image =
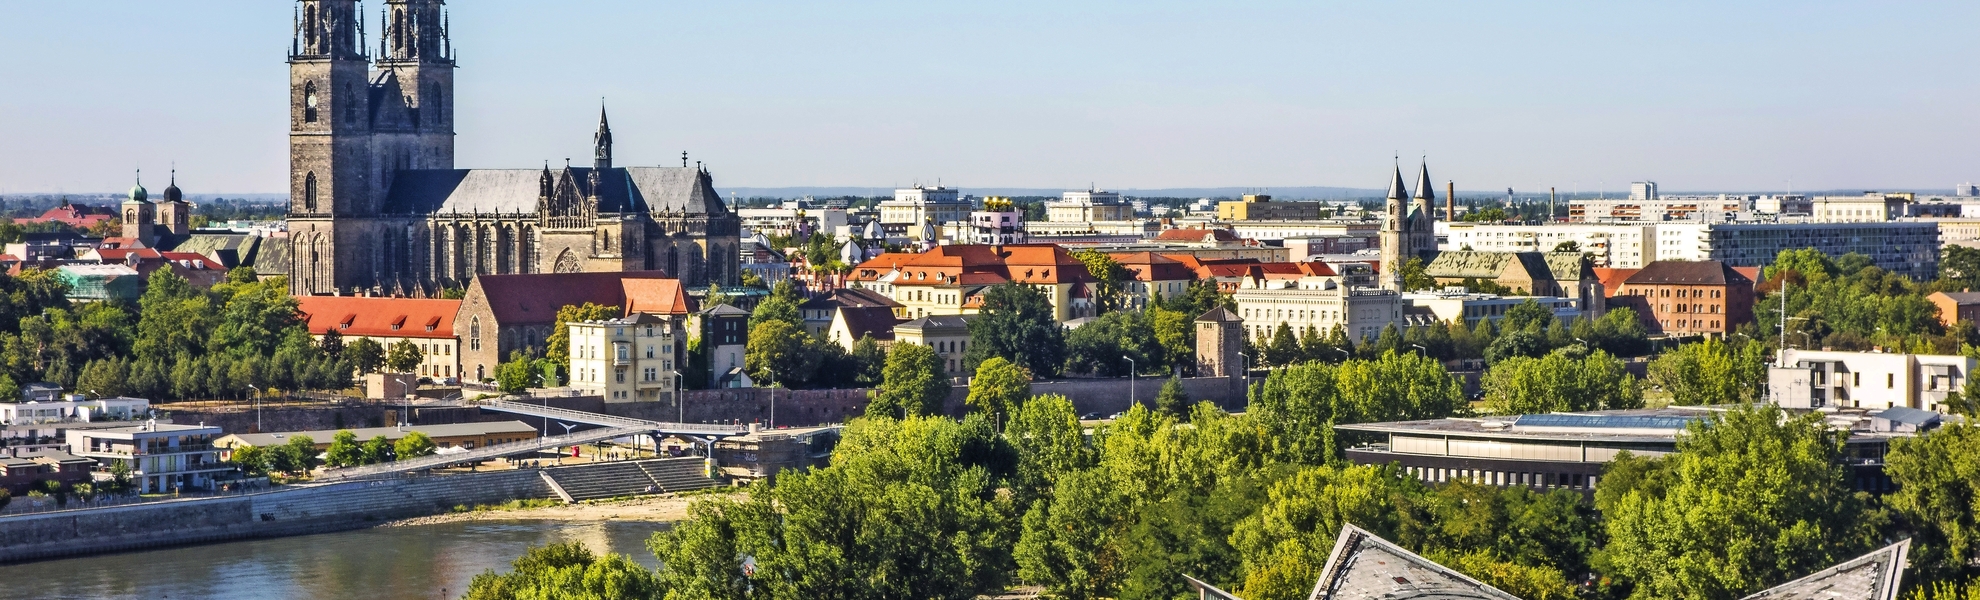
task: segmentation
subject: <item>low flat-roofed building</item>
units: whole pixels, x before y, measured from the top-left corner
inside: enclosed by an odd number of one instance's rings
[[[24,495],[40,482],[50,480],[57,481],[70,485],[92,481],[91,467],[97,464],[93,460],[77,456],[59,449],[44,448],[18,451],[11,454],[0,454],[0,489],[4,489],[17,496]]]
[[[1437,320],[1453,324],[1461,319],[1464,326],[1473,328],[1480,319],[1496,322],[1502,320],[1507,311],[1528,301],[1537,303],[1553,312],[1556,318],[1564,323],[1570,323],[1582,315],[1577,299],[1549,296],[1502,296],[1461,292],[1446,291],[1426,293],[1404,293],[1403,299],[1409,306],[1423,308],[1433,314]]]
[[[120,397],[90,399],[77,395],[65,400],[47,401],[34,401],[19,403],[0,403],[0,424],[21,425],[77,421],[86,422],[110,420],[130,420],[149,416],[150,403],[148,399]]]
[[[1541,490],[1561,488],[1592,494],[1599,484],[1604,467],[1625,451],[1637,456],[1661,456],[1677,452],[1677,439],[1690,425],[1724,411],[1723,407],[1671,407],[1667,408],[1441,419],[1336,425],[1335,430],[1361,436],[1365,443],[1346,449],[1347,459],[1358,464],[1397,464],[1422,481],[1433,484],[1461,480],[1502,487],[1523,486]],[[1912,434],[1874,431],[1870,412],[1857,410],[1829,414],[1829,427],[1849,432],[1843,452],[1857,489],[1883,493],[1894,489],[1882,466],[1891,439]]]
[[[724,438],[714,444],[714,458],[722,473],[734,479],[751,480],[769,478],[786,469],[802,469],[826,464],[839,438],[842,426],[831,426],[753,431],[746,435]]]
[[[409,425],[400,427],[354,428],[339,430],[326,430],[229,434],[214,441],[213,446],[225,450],[230,456],[232,450],[242,447],[266,447],[282,445],[299,436],[308,436],[319,451],[327,449],[339,431],[351,431],[361,443],[380,436],[395,442],[413,432],[423,433],[439,447],[455,447],[467,449],[527,440],[539,437],[537,428],[521,421],[484,422],[426,425]]]
[[[213,489],[215,476],[233,470],[233,466],[220,460],[213,441],[224,433],[220,427],[158,423],[147,423],[142,425],[104,429],[71,429],[66,432],[70,453],[97,461],[94,478],[102,481],[111,478],[114,465],[121,462],[128,466],[132,482],[139,493],[156,493],[185,489]]]

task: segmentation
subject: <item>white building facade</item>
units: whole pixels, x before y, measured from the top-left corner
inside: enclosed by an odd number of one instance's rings
[[[926,238],[926,230],[937,230],[946,224],[966,221],[973,206],[971,202],[961,197],[958,190],[939,186],[918,186],[895,190],[894,199],[879,203],[880,215],[879,221],[884,233],[889,236],[900,236],[916,241],[935,242]]]
[[[1769,395],[1772,402],[1783,407],[1812,409],[1825,407],[1881,409],[1900,407],[1946,412],[1945,399],[1961,389],[1980,360],[1962,356],[1891,353],[1798,350],[1790,348],[1782,351],[1778,365],[1769,370]]]
[[[1323,335],[1340,325],[1350,338],[1358,341],[1372,339],[1390,324],[1405,325],[1402,295],[1393,291],[1348,285],[1342,277],[1309,276],[1296,279],[1246,279],[1233,294],[1238,313],[1253,340],[1268,339],[1280,324],[1287,324],[1296,334],[1311,325]]]

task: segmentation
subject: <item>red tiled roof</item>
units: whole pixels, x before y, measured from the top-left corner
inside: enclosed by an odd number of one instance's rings
[[[299,310],[305,315],[311,334],[322,334],[334,329],[344,336],[439,338],[454,338],[453,323],[462,300],[334,296],[299,296]]]
[[[1059,246],[1050,244],[998,245],[958,245],[938,246],[925,253],[909,255],[885,270],[875,260],[864,263],[856,269],[858,278],[867,278],[871,269],[871,279],[877,279],[897,267],[904,276],[895,281],[895,285],[986,285],[1014,281],[1021,283],[1080,283],[1092,280],[1083,263]]]
[[[1149,252],[1109,254],[1132,273],[1137,281],[1169,281],[1195,279],[1194,271],[1182,262],[1170,257]]]
[[[621,281],[626,301],[623,311],[627,314],[640,313],[678,315],[685,315],[692,312],[689,299],[679,281],[675,279],[626,279]]]
[[[1604,293],[1612,296],[1617,295],[1624,283],[1640,269],[1616,268],[1593,268],[1593,274],[1600,281],[1605,291]]]
[[[93,250],[103,263],[121,263],[127,261],[133,254],[139,259],[160,259],[164,256],[157,250],[139,247],[140,248],[100,248]]]
[[[1724,285],[1737,284],[1752,285],[1753,281],[1720,261],[1689,261],[1659,260],[1646,266],[1627,278],[1627,284],[1696,285]]]
[[[627,288],[621,282],[627,279],[668,279],[663,272],[655,271],[619,272],[483,275],[476,278],[470,289],[470,297],[479,290],[497,321],[506,325],[542,323],[553,323],[560,307],[590,303],[621,308],[627,307]],[[636,302],[642,306],[666,306],[668,301],[643,297]]]

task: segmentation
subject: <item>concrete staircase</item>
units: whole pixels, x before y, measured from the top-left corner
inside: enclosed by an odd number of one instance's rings
[[[572,502],[653,493],[668,493],[707,488],[719,485],[718,481],[703,476],[702,458],[676,458],[635,461],[598,463],[545,470],[544,474],[564,492],[563,496]]]

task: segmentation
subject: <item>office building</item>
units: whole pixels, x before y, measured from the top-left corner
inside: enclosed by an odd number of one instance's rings
[[[1076,223],[1102,221],[1127,221],[1135,218],[1135,210],[1133,206],[1123,201],[1117,192],[1091,190],[1063,192],[1061,200],[1045,202],[1047,221],[1058,223]]]
[[[1939,256],[1939,223],[1930,221],[1894,221],[1890,222],[1746,222],[1724,223],[1670,222],[1637,225],[1611,224],[1505,225],[1450,222],[1443,248],[1450,250],[1513,251],[1550,251],[1566,242],[1574,242],[1579,251],[1591,254],[1598,268],[1639,268],[1657,260],[1717,260],[1739,267],[1770,265],[1782,250],[1814,248],[1832,257],[1854,252],[1868,256],[1877,267],[1919,280],[1936,278]]]
[[[1320,202],[1298,202],[1274,201],[1272,196],[1263,194],[1244,194],[1239,201],[1225,201],[1217,204],[1217,218],[1221,221],[1289,220],[1316,220],[1325,218],[1334,212],[1334,206]]]
[[[1575,199],[1569,201],[1569,221],[1585,223],[1687,221],[1722,222],[1735,219],[1744,213],[1751,213],[1759,196],[1751,195],[1720,194],[1708,196],[1663,196],[1646,199]]]
[[[883,233],[889,237],[902,237],[918,242],[935,243],[929,233],[948,223],[966,222],[973,205],[969,200],[961,198],[958,190],[939,186],[916,186],[909,188],[896,189],[892,200],[879,203],[880,215],[879,220]]]

